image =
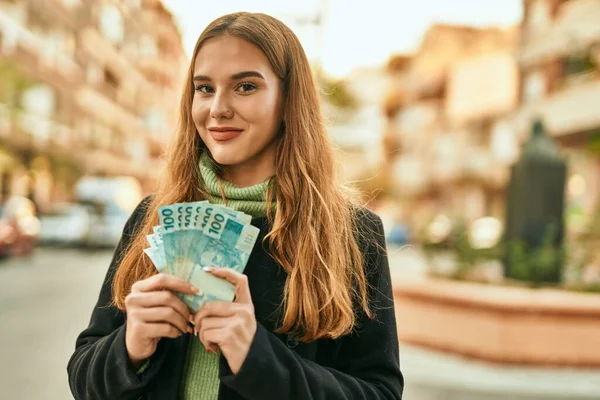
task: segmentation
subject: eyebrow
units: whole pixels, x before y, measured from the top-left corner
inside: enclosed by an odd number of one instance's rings
[[[235,74],[231,76],[231,80],[237,80],[246,78],[250,77],[254,77],[259,78],[265,80],[264,76],[260,73],[256,71],[244,71]],[[205,75],[197,75],[193,77],[193,81],[210,81],[213,80],[209,77]]]

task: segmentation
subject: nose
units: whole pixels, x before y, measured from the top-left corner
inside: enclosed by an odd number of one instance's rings
[[[210,113],[211,111],[211,117],[216,119],[225,118],[231,118],[233,115],[230,104],[229,105],[229,100],[227,96],[222,94],[216,94],[213,98],[213,102],[211,106]]]

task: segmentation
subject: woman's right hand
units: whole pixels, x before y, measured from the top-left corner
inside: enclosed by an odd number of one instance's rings
[[[132,287],[131,293],[125,298],[125,302],[127,318],[126,331],[126,346],[131,363],[137,368],[156,351],[158,342],[162,337],[175,338],[185,333],[194,332],[188,324],[190,316],[189,309],[172,291],[188,294],[197,294],[199,290],[186,281],[177,277],[162,273],[153,276],[135,283]]]

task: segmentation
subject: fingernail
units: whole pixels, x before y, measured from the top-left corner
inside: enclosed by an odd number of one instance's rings
[[[209,266],[206,266],[202,268],[203,271],[210,272],[214,271],[214,268]]]
[[[200,290],[198,290],[200,289],[194,286],[191,286],[191,290],[195,293],[199,293]]]

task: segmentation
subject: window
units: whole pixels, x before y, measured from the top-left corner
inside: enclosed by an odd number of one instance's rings
[[[534,71],[529,73],[525,76],[523,88],[523,101],[526,103],[535,101],[540,99],[544,97],[547,91],[547,83],[544,74],[540,71]]]
[[[62,3],[66,6],[71,8],[77,6],[81,4],[81,0],[62,0]]]
[[[100,30],[105,37],[114,44],[120,44],[124,38],[124,25],[122,15],[116,6],[106,4],[101,7],[99,11],[99,24]]]
[[[125,2],[127,6],[131,8],[132,9],[140,9],[141,5],[141,1],[139,0],[126,0]]]
[[[139,54],[143,56],[154,57],[158,56],[158,51],[156,41],[151,37],[146,35],[140,38],[139,49]]]
[[[543,0],[537,0],[532,3],[531,8],[529,12],[529,16],[527,26],[529,32],[538,32],[543,30],[549,27],[551,23],[552,18],[552,14],[551,5],[549,1]]]
[[[86,71],[86,79],[88,84],[93,85],[99,84],[102,81],[104,72],[102,68],[96,63],[94,61],[88,60]]]

